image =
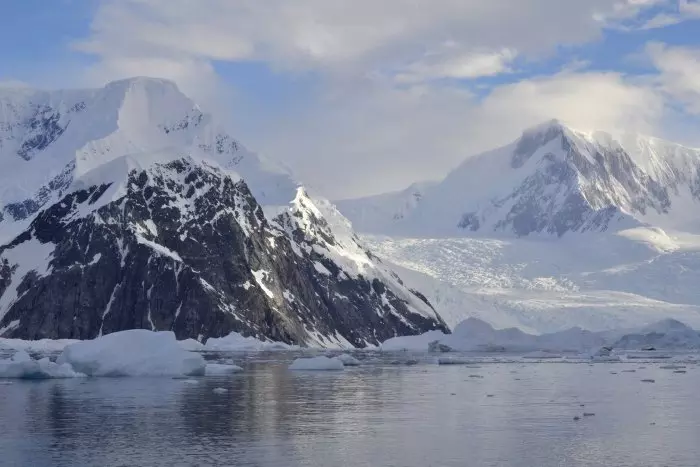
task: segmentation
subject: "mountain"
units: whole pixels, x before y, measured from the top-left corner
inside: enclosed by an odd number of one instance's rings
[[[234,331],[255,337],[301,345],[366,347],[396,335],[412,335],[446,326],[424,297],[404,286],[400,278],[362,245],[347,222],[326,199],[310,195],[288,175],[244,148],[170,82],[145,77],[113,82],[101,89],[68,91],[0,90],[0,208],[0,336],[26,338],[90,338],[124,329],[173,330],[180,339],[220,337]]]
[[[700,151],[648,136],[629,134],[616,138],[604,132],[582,132],[553,120],[524,131],[521,137],[509,145],[467,159],[438,183],[416,184],[403,191],[336,203],[373,251],[395,266],[407,284],[422,291],[451,327],[471,316],[504,328],[516,326],[526,332],[549,333],[577,326],[596,331],[619,328],[636,328],[671,317],[700,328],[700,208]]]
[[[412,187],[405,191],[356,200],[339,201],[337,205],[359,231],[404,236],[461,236],[473,234],[516,236],[543,235],[559,237],[571,232],[618,231],[650,224],[687,231],[700,228],[700,216],[692,215],[700,205],[700,151],[657,139],[633,135],[618,140],[603,132],[588,133],[574,130],[554,120],[525,131],[518,140],[504,147],[467,159],[439,183]]]

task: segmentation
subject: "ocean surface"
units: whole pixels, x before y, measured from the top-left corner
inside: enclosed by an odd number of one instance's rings
[[[700,466],[700,368],[694,363],[673,363],[686,368],[663,369],[669,361],[598,364],[541,362],[477,363],[470,365],[436,365],[433,356],[363,352],[355,354],[364,364],[338,372],[291,372],[286,367],[297,354],[283,353],[209,355],[210,360],[232,359],[246,371],[231,376],[184,379],[156,378],[100,378],[34,381],[0,381],[0,466],[309,466],[320,467],[375,466],[418,467],[508,466],[537,467],[564,466]]]

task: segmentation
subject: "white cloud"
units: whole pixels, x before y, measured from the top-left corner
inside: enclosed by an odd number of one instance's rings
[[[473,53],[515,50],[527,56],[547,53],[562,45],[581,43],[598,37],[608,18],[628,18],[651,6],[650,0],[587,0],[583,1],[541,0],[422,0],[235,0],[103,0],[93,22],[91,35],[76,45],[79,50],[95,54],[104,61],[152,56],[179,59],[190,57],[208,60],[263,60],[282,68],[338,69],[364,72],[384,68],[399,69],[421,57],[441,52],[445,43],[452,43],[465,61]],[[467,68],[467,75],[477,73]],[[471,60],[484,58],[476,54]]]
[[[277,134],[273,140],[263,136],[254,143],[268,154],[282,154],[287,164],[296,168],[301,179],[316,181],[319,189],[333,197],[348,197],[402,188],[417,180],[439,178],[465,158],[515,140],[525,127],[556,117],[581,129],[636,130],[652,133],[664,111],[663,101],[653,88],[632,82],[618,73],[596,73],[566,72],[554,76],[536,78],[498,87],[482,99],[463,90],[444,86],[414,86],[403,90],[376,84],[351,94],[337,94],[309,108],[290,110],[297,116],[266,130],[264,134]]]
[[[22,88],[29,88],[30,86],[29,84],[23,81],[14,79],[0,79],[0,89],[5,88],[11,88],[15,89]]]
[[[564,46],[597,40],[606,28],[657,27],[676,19],[663,17],[675,3],[678,15],[688,16],[695,5],[678,6],[675,0],[199,0],[102,0],[89,35],[74,46],[98,59],[88,75],[93,83],[130,75],[154,75],[176,80],[183,90],[210,108],[225,107],[231,100],[219,98],[225,88],[212,65],[217,61],[262,61],[280,73],[311,70],[321,77],[317,92],[301,104],[273,109],[246,108],[242,113],[255,116],[256,127],[239,136],[251,147],[294,168],[301,180],[312,182],[332,197],[352,196],[400,188],[418,179],[439,177],[465,157],[514,139],[524,127],[555,117],[582,128],[631,128],[653,133],[665,109],[662,95],[653,83],[634,82],[620,73],[593,73],[574,66],[552,76],[534,77],[484,90],[477,96],[465,87],[449,86],[449,82],[510,73],[532,61],[557,53]],[[692,97],[692,82],[675,68],[675,58],[664,53],[656,55],[665,80],[665,95]]]
[[[429,55],[407,67],[404,71],[398,73],[396,77],[399,82],[406,83],[413,83],[445,78],[454,79],[466,79],[490,76],[511,72],[510,64],[517,56],[517,51],[510,49],[503,49],[495,52],[475,52],[465,53],[458,51],[449,51],[445,53]]]
[[[663,91],[670,96],[687,111],[700,116],[700,48],[670,46],[660,43],[652,43],[647,46],[647,53],[652,63],[659,72],[657,80]]]

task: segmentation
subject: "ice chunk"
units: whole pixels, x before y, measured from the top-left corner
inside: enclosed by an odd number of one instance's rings
[[[330,358],[323,356],[317,356],[319,357],[305,358],[297,358],[289,367],[290,370],[301,371],[335,371],[344,369],[344,365],[342,361],[336,358]]]
[[[240,366],[227,364],[219,364],[214,363],[210,364],[207,364],[205,370],[205,376],[218,376],[227,375],[244,371]]]
[[[358,366],[362,364],[359,360],[348,354],[341,354],[334,358],[336,358],[342,362],[344,366]]]
[[[56,362],[70,364],[74,370],[92,376],[202,376],[205,372],[205,362],[202,356],[182,349],[172,332],[154,332],[146,330],[128,330],[107,335],[91,341],[84,341],[67,346]]]
[[[228,393],[228,390],[224,388],[219,387],[214,389],[213,390],[212,392],[216,394],[224,394]]]
[[[178,341],[178,345],[184,350],[196,352],[197,351],[201,351],[205,350],[205,345],[194,339],[185,339],[187,340]]]
[[[41,353],[58,352],[62,351],[67,346],[79,342],[78,340],[66,339],[57,340],[45,339],[33,341],[29,340],[14,339],[0,338],[0,349],[23,350],[29,352]]]
[[[265,342],[252,337],[245,337],[238,333],[233,332],[226,336],[221,338],[209,338],[204,345],[204,350],[209,351],[255,351],[278,350],[292,350],[294,347],[284,343],[276,342]]]
[[[559,359],[563,358],[563,355],[551,352],[543,351],[533,351],[535,352],[526,353],[522,358],[531,359],[540,359],[544,360],[549,359]]]
[[[85,377],[85,375],[75,372],[73,368],[67,364],[59,364],[52,362],[47,358],[39,360],[33,360],[25,351],[19,351],[9,360],[0,360],[0,378],[27,379],[75,378],[78,377]]]
[[[396,337],[389,339],[381,344],[381,351],[419,351],[423,352],[427,351],[431,342],[438,341],[445,338],[447,335],[440,331],[430,331],[426,333],[418,336],[408,336]]]

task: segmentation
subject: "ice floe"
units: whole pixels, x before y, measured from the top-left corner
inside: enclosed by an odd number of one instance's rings
[[[208,351],[218,351],[222,352],[229,351],[259,351],[282,350],[291,350],[296,348],[287,344],[278,342],[265,342],[252,337],[245,337],[238,333],[234,332],[222,338],[209,338],[205,344],[203,350]]]
[[[154,332],[146,330],[130,330],[110,334],[91,341],[83,341],[67,346],[57,360],[58,364],[69,364],[76,371],[91,376],[201,376],[205,374],[205,361],[201,355],[181,349],[173,332]]]
[[[45,358],[38,360],[32,359],[24,350],[19,350],[8,360],[0,360],[0,378],[25,379],[37,379],[68,378],[85,377],[85,375],[77,372],[68,364],[58,364],[49,360],[49,358]]]
[[[293,361],[288,370],[301,371],[334,371],[343,370],[345,367],[342,361],[336,358],[330,358],[323,356],[317,356],[319,357],[303,358],[299,358]]]
[[[240,366],[229,364],[223,364],[211,363],[206,365],[205,370],[205,376],[220,376],[227,375],[240,372],[244,371]]]

